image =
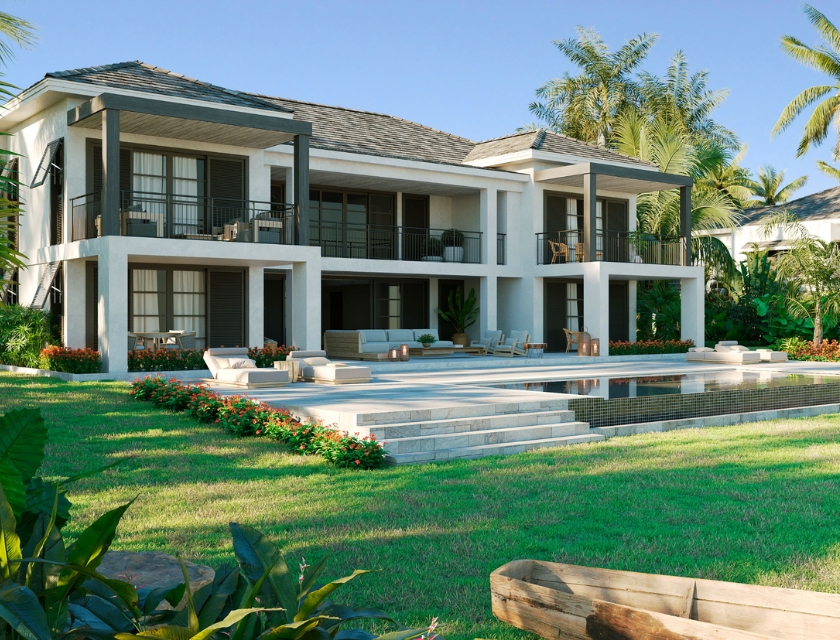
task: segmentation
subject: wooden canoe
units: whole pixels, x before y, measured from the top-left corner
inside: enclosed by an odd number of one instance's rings
[[[490,576],[493,614],[504,622],[551,640],[751,640],[761,639],[812,640],[840,638],[840,595],[726,582],[602,569],[522,559],[503,565]]]

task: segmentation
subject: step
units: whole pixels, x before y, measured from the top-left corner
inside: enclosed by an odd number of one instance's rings
[[[402,464],[461,459],[477,458],[494,455],[510,455],[535,449],[601,441],[605,439],[603,435],[597,433],[571,436],[495,444],[491,444],[413,453],[395,454],[389,454],[386,458],[387,464]]]
[[[505,414],[562,410],[568,410],[568,400],[564,399],[513,402],[505,403],[469,404],[422,409],[387,411],[355,414],[356,421],[355,426],[360,427],[399,423],[441,421],[450,419],[484,417]]]
[[[588,423],[579,422],[564,422],[554,424],[519,426],[494,429],[399,438],[383,441],[385,449],[393,454],[415,453],[475,446],[503,444],[513,442],[538,441],[562,437],[584,435],[589,433]]]
[[[575,421],[574,412],[569,410],[547,410],[545,411],[506,413],[483,416],[412,422],[402,422],[364,426],[358,428],[360,435],[372,435],[381,440],[410,437],[497,429],[511,427],[534,426],[566,422],[570,423]]]

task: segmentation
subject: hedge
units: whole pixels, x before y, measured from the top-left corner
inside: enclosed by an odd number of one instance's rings
[[[692,340],[680,341],[682,340],[641,340],[636,342],[618,341],[609,341],[609,355],[638,355],[661,354],[687,353],[690,348],[695,346]]]

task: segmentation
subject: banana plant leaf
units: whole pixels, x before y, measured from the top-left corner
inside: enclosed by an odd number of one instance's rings
[[[36,595],[27,587],[10,582],[0,585],[0,617],[18,634],[26,640],[51,640],[52,636],[46,615]]]

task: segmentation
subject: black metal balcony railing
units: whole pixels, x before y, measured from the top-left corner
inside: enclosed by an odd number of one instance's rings
[[[120,196],[119,225],[121,235],[126,236],[270,243],[275,244],[293,244],[294,238],[295,206],[290,204],[223,199],[185,195],[121,191]],[[102,210],[101,193],[96,192],[71,199],[72,241],[99,237],[102,231]]]
[[[633,232],[597,232],[596,237],[596,261],[628,263],[655,264],[677,266],[683,263],[685,238],[663,238],[650,234],[641,234]],[[549,232],[536,234],[537,246],[537,265],[585,262],[582,230]]]
[[[455,230],[411,228],[382,225],[313,221],[310,225],[310,246],[321,246],[322,257],[437,262],[482,263],[481,232]]]
[[[506,265],[506,234],[501,233],[497,233],[497,265]]]

